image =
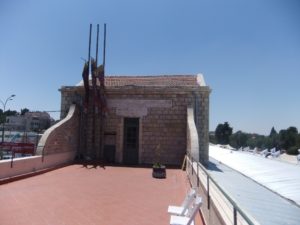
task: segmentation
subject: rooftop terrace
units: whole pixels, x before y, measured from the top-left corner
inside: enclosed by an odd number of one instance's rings
[[[158,225],[169,224],[170,217],[167,212],[168,205],[173,204],[180,204],[189,188],[188,179],[185,172],[177,169],[167,169],[167,179],[155,179],[151,177],[152,170],[148,168],[113,167],[109,166],[105,167],[93,166],[72,165],[43,174],[13,182],[6,184],[0,185],[0,196],[1,202],[0,206],[1,218],[0,225],[29,224],[33,225],[48,224],[64,225],[101,224],[111,224],[116,225],[120,224],[141,225],[154,224]],[[200,215],[197,215],[195,224],[198,225],[202,224]]]

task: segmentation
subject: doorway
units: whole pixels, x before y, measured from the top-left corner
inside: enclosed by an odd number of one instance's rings
[[[139,163],[139,118],[124,118],[124,128],[123,157],[123,162],[124,164],[135,165]]]

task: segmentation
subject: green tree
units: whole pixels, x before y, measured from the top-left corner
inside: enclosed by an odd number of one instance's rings
[[[252,149],[256,147],[256,137],[253,135],[251,135],[247,140],[247,144],[246,142],[247,146],[248,146]]]
[[[243,131],[237,131],[237,132],[231,135],[230,140],[230,145],[238,149],[238,148],[243,147],[245,147],[247,142],[247,138],[248,140],[247,134],[242,132]]]
[[[6,119],[7,116],[11,116],[18,115],[18,112],[14,110],[8,110],[4,112],[2,111],[4,110],[0,109],[0,124],[4,123]]]
[[[272,137],[277,135],[278,134],[274,127],[273,126],[270,132],[269,137]]]
[[[25,113],[30,112],[29,109],[25,108],[23,109],[21,109],[21,116],[25,115]]]
[[[257,147],[261,149],[262,148],[264,148],[264,145],[266,137],[262,135],[257,135],[256,139],[255,140],[256,142],[255,147]]]
[[[215,131],[215,137],[218,144],[229,144],[229,140],[232,133],[233,128],[229,126],[229,124],[230,123],[226,122],[223,124],[218,124]]]
[[[298,131],[296,127],[290,127],[286,130],[280,130],[279,135],[279,143],[280,147],[286,150],[294,146],[296,146],[297,141]]]
[[[268,137],[265,137],[265,144],[264,146],[269,149],[276,147],[279,147],[279,135],[273,126]]]
[[[209,135],[209,142],[214,144],[218,144],[217,143],[215,136],[215,133],[214,132],[210,132]]]
[[[13,110],[8,110],[4,112],[5,116],[15,116],[20,114],[16,111],[14,110]]]
[[[0,124],[2,124],[4,122],[5,116],[2,109],[0,109]]]
[[[297,136],[296,144],[300,149],[300,132]]]

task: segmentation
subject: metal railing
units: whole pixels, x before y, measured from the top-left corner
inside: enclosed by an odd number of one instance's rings
[[[190,181],[193,187],[197,188],[199,192],[203,195],[204,199],[204,205],[206,205],[205,210],[202,206],[202,213],[205,219],[210,221],[206,224],[222,224],[245,225],[243,224],[255,225],[260,224],[242,209],[238,205],[234,199],[215,181],[203,165],[196,161],[189,155],[187,155],[186,164],[186,171],[188,175]],[[216,222],[217,219],[220,222]]]
[[[7,149],[5,150],[4,151],[2,146],[0,146],[0,153],[3,154],[3,152],[10,152],[11,157],[10,158],[10,167],[13,168],[14,160],[15,158],[19,158],[20,157],[15,157],[16,152],[18,153],[21,151],[16,151],[13,149],[12,148],[8,150]],[[46,146],[43,146],[39,145],[41,146],[36,146],[35,152],[38,147],[42,147],[42,154],[41,161],[44,162],[44,147]],[[36,155],[35,153],[30,156],[34,156]],[[21,157],[24,158],[26,157]]]

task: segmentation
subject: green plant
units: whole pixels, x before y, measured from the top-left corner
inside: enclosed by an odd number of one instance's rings
[[[153,168],[161,168],[163,166],[158,162],[157,162],[153,164]]]
[[[156,147],[154,153],[155,151],[155,162],[153,166],[155,168],[161,168],[162,166],[160,162],[160,158],[161,154],[160,144],[159,143]]]

